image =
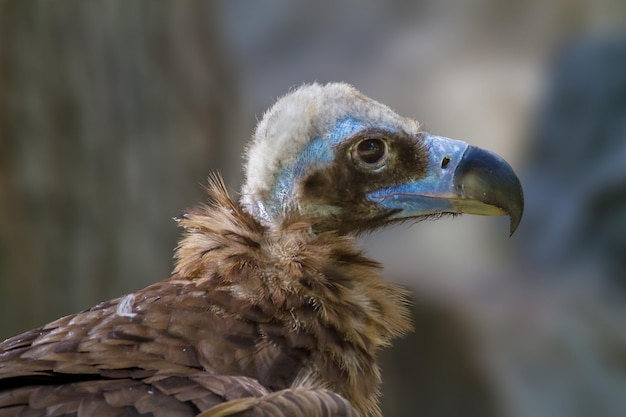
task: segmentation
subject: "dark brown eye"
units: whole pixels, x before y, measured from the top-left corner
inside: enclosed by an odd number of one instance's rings
[[[387,153],[387,145],[385,141],[377,138],[366,139],[359,142],[352,150],[352,156],[353,160],[363,166],[370,168],[376,168],[382,166],[386,159]]]

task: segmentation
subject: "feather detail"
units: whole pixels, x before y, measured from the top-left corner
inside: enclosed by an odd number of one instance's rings
[[[198,417],[259,417],[266,416],[269,410],[274,417],[290,417],[294,416],[305,417],[331,417],[336,416],[357,417],[356,413],[349,402],[337,394],[327,390],[319,389],[296,389],[283,390],[260,398],[249,397],[230,401],[219,405],[198,415]]]

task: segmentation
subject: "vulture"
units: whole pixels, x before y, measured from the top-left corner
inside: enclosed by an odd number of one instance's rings
[[[279,99],[259,122],[246,152],[245,179],[239,200],[232,198],[218,174],[209,177],[207,202],[176,218],[184,233],[176,251],[172,276],[138,291],[100,304],[4,341],[0,346],[0,416],[196,416],[207,417],[240,416],[382,416],[377,402],[382,378],[376,360],[382,348],[410,329],[406,291],[381,277],[381,266],[363,253],[356,240],[359,234],[397,222],[465,213],[509,216],[511,234],[519,224],[523,209],[523,194],[519,180],[508,163],[495,154],[460,141],[425,133],[418,122],[401,116],[344,83],[303,85]]]

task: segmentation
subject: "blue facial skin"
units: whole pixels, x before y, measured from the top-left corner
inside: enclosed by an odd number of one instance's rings
[[[337,124],[327,135],[313,139],[298,156],[293,167],[289,168],[285,168],[280,172],[272,193],[272,198],[267,203],[266,210],[271,218],[288,208],[295,181],[305,173],[313,165],[319,165],[331,163],[334,158],[334,152],[335,146],[339,144],[359,131],[367,127],[362,121],[349,117],[339,121]]]
[[[468,145],[463,142],[424,133],[423,137],[429,156],[429,168],[426,176],[394,187],[377,190],[367,195],[368,199],[387,209],[401,209],[394,217],[406,217],[451,212],[455,209],[448,198],[456,194],[453,182],[455,170]],[[351,117],[339,121],[333,129],[326,135],[313,139],[298,156],[293,166],[283,169],[279,174],[270,199],[265,204],[265,215],[271,218],[281,215],[289,207],[295,182],[314,165],[330,164],[334,159],[336,146],[356,133],[368,127],[366,123]],[[441,163],[445,156],[450,159],[444,167]],[[385,127],[392,132],[396,129]]]
[[[385,208],[399,210],[393,217],[399,218],[456,212],[452,199],[459,196],[459,191],[454,189],[454,175],[457,167],[469,145],[467,143],[447,138],[431,135],[424,132],[423,139],[428,150],[429,164],[427,174],[422,178],[411,180],[398,186],[377,190],[369,194],[367,198]],[[444,158],[449,161],[443,165]]]

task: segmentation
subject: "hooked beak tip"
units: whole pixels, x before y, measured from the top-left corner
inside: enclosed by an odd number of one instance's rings
[[[461,161],[456,169],[454,176],[454,185],[461,198],[465,201],[471,201],[479,203],[468,205],[474,209],[464,210],[465,213],[490,215],[497,211],[510,217],[510,237],[515,232],[522,218],[524,203],[523,192],[520,181],[509,164],[501,157],[493,153],[470,145],[465,152]]]

